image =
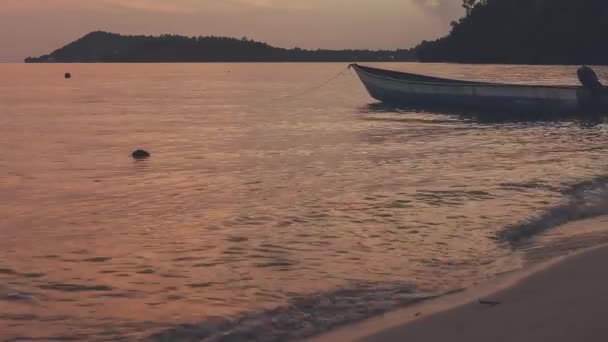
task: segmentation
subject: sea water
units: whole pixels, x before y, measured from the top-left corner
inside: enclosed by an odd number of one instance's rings
[[[569,222],[608,213],[608,126],[602,118],[502,117],[462,113],[416,111],[376,104],[345,64],[243,64],[15,65],[0,65],[0,337],[4,339],[51,339],[110,340],[139,338],[222,341],[233,340],[278,341],[303,337],[483,281],[499,273],[524,267],[531,256],[553,256],[607,241],[608,229],[553,229]],[[402,63],[375,66],[446,77],[515,83],[576,84],[576,67],[480,66]],[[153,155],[148,160],[133,160],[130,152],[143,147]],[[597,70],[606,77],[608,68]]]

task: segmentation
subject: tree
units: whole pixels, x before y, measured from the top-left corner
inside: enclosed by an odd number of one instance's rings
[[[605,32],[608,32],[608,1],[604,0],[465,0],[461,1],[468,14],[453,24],[452,29],[448,35],[434,41],[421,43],[416,49],[418,60],[425,62],[494,63],[527,64],[608,64],[608,46],[605,42]]]
[[[466,11],[466,15],[469,16],[477,1],[478,0],[463,0],[463,2],[462,6],[465,10]]]
[[[463,0],[463,2],[462,6],[465,10],[466,11],[466,15],[468,16],[470,15],[472,11],[478,4],[485,5],[487,4],[487,0]]]

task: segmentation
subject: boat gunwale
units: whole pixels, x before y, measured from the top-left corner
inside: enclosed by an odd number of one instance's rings
[[[471,86],[498,87],[527,88],[537,89],[541,88],[555,90],[579,90],[584,87],[572,85],[568,86],[550,85],[513,84],[505,83],[477,82],[474,82],[462,80],[453,80],[449,79],[422,75],[402,72],[362,66],[355,64],[350,65],[357,71],[377,78],[389,80],[401,83],[426,85],[441,86],[460,86],[458,87]],[[429,77],[436,79],[440,81],[445,81],[445,83],[439,82],[410,81],[377,74],[367,71],[362,68],[371,69],[382,70],[407,75]],[[450,83],[452,81],[455,83]]]

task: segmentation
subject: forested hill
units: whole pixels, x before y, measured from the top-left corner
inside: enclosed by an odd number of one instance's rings
[[[430,42],[422,42],[417,48],[418,57],[421,61],[432,62],[541,64],[595,64],[604,65],[608,64],[608,0],[463,0],[467,15],[459,21],[454,23],[451,33],[446,37]]]
[[[265,43],[250,40],[245,38],[241,39],[222,37],[188,37],[173,35],[149,36],[130,36],[104,32],[93,32],[80,39],[50,54],[35,58],[27,58],[25,63],[69,63],[78,62],[82,63],[105,62],[344,62],[359,61],[363,62],[380,61],[410,61],[415,59],[414,52],[410,50],[382,51],[358,50],[306,50],[297,48],[291,49],[276,48]]]

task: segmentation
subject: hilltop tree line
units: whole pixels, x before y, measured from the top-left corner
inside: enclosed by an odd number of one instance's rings
[[[363,62],[378,61],[410,61],[415,59],[414,51],[406,49],[393,51],[385,50],[378,51],[366,50],[308,50],[299,48],[289,49],[277,48],[264,43],[244,38],[240,39],[225,37],[187,37],[176,35],[146,36],[136,36],[120,35],[101,31],[93,32],[74,42],[50,54],[35,58],[30,57],[25,60],[29,63],[60,62],[68,63],[73,62],[89,63],[96,62],[227,62],[344,62],[359,61]]]
[[[244,38],[240,39],[224,37],[186,37],[174,35],[148,36],[129,36],[103,32],[94,32],[48,55],[25,59],[29,63],[46,62],[350,62],[405,61],[477,63],[544,64],[608,64],[608,47],[603,36],[608,32],[608,0],[461,0],[466,13],[460,20],[452,22],[451,32],[445,37],[432,41],[424,41],[413,49],[371,51],[367,50],[330,50],[282,49]]]
[[[423,41],[415,50],[420,61],[431,62],[496,63],[531,64],[608,64],[608,47],[605,36],[608,31],[608,1],[604,0],[462,0],[466,15],[461,19],[452,23],[452,30],[447,36],[431,42]]]

